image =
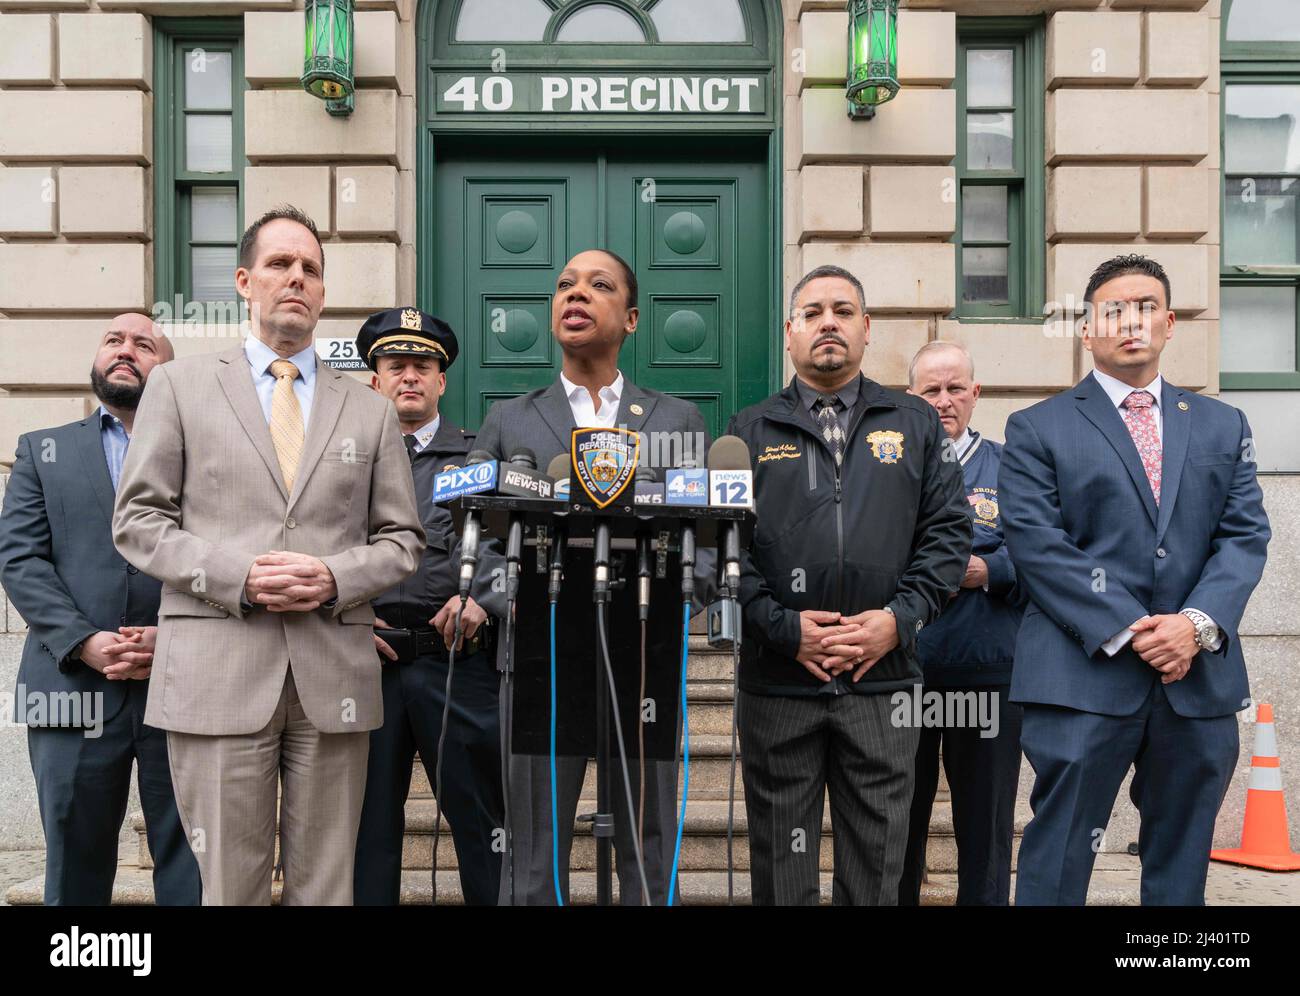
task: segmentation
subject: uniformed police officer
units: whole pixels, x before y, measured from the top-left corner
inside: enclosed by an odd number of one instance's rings
[[[741,598],[749,652],[740,670],[739,731],[750,844],[752,893],[755,904],[816,904],[819,900],[819,847],[825,798],[829,789],[834,851],[834,903],[895,905],[907,837],[918,729],[896,708],[894,695],[920,682],[916,637],[956,592],[968,563],[972,532],[958,463],[943,456],[945,437],[935,410],[921,399],[886,389],[859,372],[870,329],[861,283],[841,267],[824,266],[811,271],[794,288],[784,336],[797,375],[785,390],[733,417],[728,431],[747,441],[754,461],[757,527],[744,567]]]
[[[434,476],[445,469],[465,464],[475,436],[439,414],[438,403],[446,388],[446,371],[458,355],[458,342],[448,323],[413,308],[396,308],[375,313],[364,322],[357,339],[358,351],[373,371],[372,388],[394,401],[411,465],[428,548],[413,576],[375,600],[376,642],[382,668],[384,725],[371,733],[365,796],[356,850],[355,901],[358,905],[395,905],[399,900],[406,803],[416,750],[436,791],[435,775],[458,596],[453,560],[456,542],[450,511],[432,502]],[[486,611],[471,597],[462,616],[463,639],[456,656],[449,721],[443,748],[441,806],[451,827],[466,904],[495,904],[499,886],[501,857],[493,851],[494,835],[504,822],[500,769],[497,675],[487,645]]]

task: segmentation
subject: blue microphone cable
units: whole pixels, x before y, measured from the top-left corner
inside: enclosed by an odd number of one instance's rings
[[[559,865],[557,783],[557,702],[556,603],[553,599],[550,604],[550,749],[549,759],[550,779],[550,805],[552,850],[553,882],[557,905],[565,906],[560,880]]]
[[[691,608],[691,603],[688,599],[683,605],[682,649],[680,695],[681,720],[683,748],[683,769],[684,777],[682,795],[667,901],[667,906],[673,906],[677,881],[689,789],[690,757],[689,743],[690,737],[687,710],[687,676],[689,645],[689,627]]]

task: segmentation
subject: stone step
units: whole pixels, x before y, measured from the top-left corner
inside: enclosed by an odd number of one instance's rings
[[[727,797],[730,766],[730,721],[728,717],[726,733],[693,735],[691,741],[690,794],[692,798],[706,798],[723,799]],[[432,789],[423,765],[418,758],[414,761],[411,794],[432,794]],[[594,799],[596,795],[596,766],[593,762],[588,764],[581,797]],[[616,789],[621,779],[621,772],[617,754],[615,753],[613,775]],[[738,798],[743,794],[738,754],[736,769],[736,789]],[[637,773],[635,757],[629,757],[630,773],[634,786]],[[679,793],[684,775],[679,774]]]
[[[681,869],[694,871],[727,870],[727,843],[726,834],[728,806],[725,800],[688,800],[686,822],[683,832]],[[431,797],[414,797],[407,802],[402,865],[403,869],[427,869],[432,867],[436,804]],[[927,850],[927,869],[934,873],[957,872],[957,851],[949,802],[938,802],[933,812]],[[570,863],[572,870],[592,870],[595,866],[595,844],[589,822],[576,822],[574,829],[575,838]],[[733,857],[735,869],[749,869],[747,814],[742,800],[737,800],[734,812]],[[829,807],[823,809],[819,866],[824,872],[833,870],[832,828]],[[438,868],[456,868],[458,864],[448,822],[444,816],[441,836],[438,843]],[[132,820],[137,833],[139,867],[152,867],[142,816],[137,813]],[[1013,870],[1019,849],[1020,835],[1029,816],[1027,811],[1018,811],[1013,846]],[[580,813],[588,811],[591,802],[580,805]]]
[[[1088,906],[1131,906],[1139,904],[1138,872],[1126,866],[1122,869],[1099,869],[1093,874],[1088,897]],[[727,904],[727,873],[713,871],[690,871],[681,873],[682,906],[714,906]],[[114,886],[113,905],[151,905],[154,899],[150,871],[130,865],[120,865]],[[428,905],[432,898],[432,880],[428,871],[403,871],[400,902],[407,905]],[[949,906],[956,901],[956,876],[942,874],[933,876],[922,886],[922,906]],[[9,888],[5,901],[14,906],[41,905],[44,879],[38,876]],[[574,872],[571,877],[571,899],[574,905],[593,905],[595,900],[595,872]],[[460,905],[463,900],[457,873],[449,870],[438,873],[438,900],[442,905]],[[750,901],[748,873],[738,872],[734,876],[735,901],[739,905],[748,905]],[[821,900],[823,905],[830,903],[832,875],[823,872],[820,876]],[[277,882],[272,885],[273,901],[278,903],[282,885]],[[618,884],[615,878],[614,890],[617,897]],[[1015,887],[1013,874],[1012,895]]]
[[[727,867],[727,802],[706,800],[688,802],[686,823],[683,834],[680,868],[685,871],[725,871]],[[406,811],[406,831],[403,843],[402,869],[431,869],[435,809],[431,799],[409,800]],[[575,822],[570,868],[575,871],[592,871],[596,867],[595,842],[589,822]],[[738,801],[735,810],[735,827],[733,845],[735,869],[750,868],[746,816],[743,803]],[[438,848],[438,869],[459,867],[444,815],[443,829]],[[824,872],[833,870],[829,815],[823,818],[819,866]],[[579,813],[586,811],[586,806],[580,805]]]

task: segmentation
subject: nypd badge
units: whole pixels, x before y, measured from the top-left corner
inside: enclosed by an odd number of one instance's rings
[[[419,312],[415,309],[408,308],[403,310],[401,317],[400,326],[403,330],[422,331],[422,324]]]
[[[870,433],[866,438],[874,456],[883,464],[896,464],[903,457],[904,434],[895,430],[878,430]]]
[[[572,498],[580,500],[581,494],[598,508],[605,508],[620,498],[634,479],[640,453],[640,436],[634,431],[616,428],[579,428],[573,430],[571,445],[572,476],[580,484],[580,490],[571,491]]]

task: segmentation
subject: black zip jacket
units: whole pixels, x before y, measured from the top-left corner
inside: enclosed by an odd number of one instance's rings
[[[463,467],[476,435],[452,423],[443,415],[434,437],[425,449],[415,455],[412,467],[417,504],[426,535],[427,545],[415,572],[402,582],[372,600],[376,615],[393,628],[427,628],[432,617],[457,590],[459,559],[453,559],[458,544],[448,507],[432,503],[433,483],[435,475],[452,466]]]
[[[733,417],[727,431],[748,443],[755,475],[757,526],[753,542],[744,555],[741,594],[747,650],[740,675],[740,687],[752,693],[782,695],[881,693],[908,687],[923,680],[915,649],[918,632],[938,616],[964,575],[972,547],[972,529],[960,466],[934,409],[922,399],[891,390],[861,376],[858,401],[851,413],[842,467],[837,470],[832,452],[792,380],[785,390]],[[801,634],[799,610],[835,610],[847,616],[888,606],[895,614],[900,644],[854,684],[851,671],[826,684],[813,677],[796,659]]]

